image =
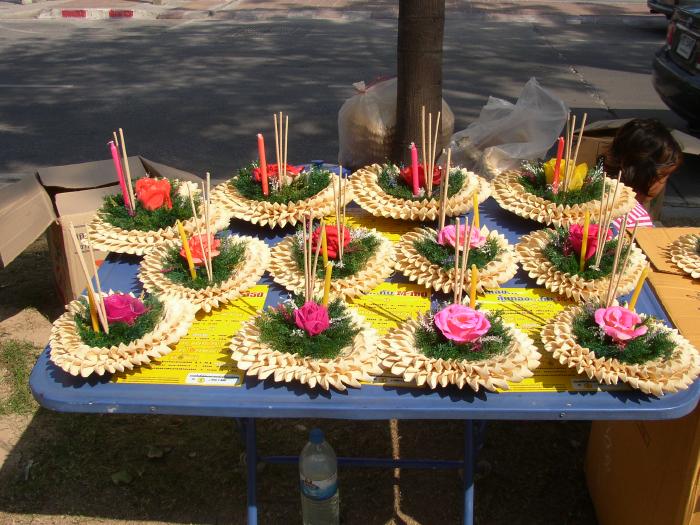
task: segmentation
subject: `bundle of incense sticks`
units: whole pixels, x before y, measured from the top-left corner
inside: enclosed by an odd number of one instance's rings
[[[606,182],[607,177],[604,176],[603,181],[598,218],[598,232],[596,248],[596,256],[593,267],[598,268],[603,254],[603,249],[606,242],[607,232],[612,221],[612,216],[614,208],[614,204],[618,194],[620,179],[623,172],[619,171],[613,192],[608,186]],[[612,201],[610,200],[612,195]]]
[[[584,113],[575,148],[573,148],[573,144],[576,122],[576,115],[570,116],[568,117],[566,127],[566,137],[565,142],[566,146],[565,161],[565,171],[562,185],[564,192],[568,192],[571,179],[575,171],[577,160],[587,118],[587,113]]]
[[[448,197],[449,174],[451,166],[451,148],[448,148],[447,151],[445,167],[441,182],[441,189],[439,219],[438,231],[442,230],[445,226],[446,208]]]
[[[210,192],[210,173],[206,172],[206,183],[201,182],[202,200],[202,209],[204,216],[206,239],[207,239],[206,248],[203,241],[203,233],[200,225],[200,221],[189,184],[186,185],[191,206],[192,213],[201,250],[204,257],[204,265],[208,280],[212,281],[213,277],[212,266],[211,244],[212,244],[210,212],[211,197]]]
[[[277,113],[273,115],[274,119],[276,154],[277,167],[278,169],[278,182],[281,187],[287,184],[287,169],[288,135],[289,119],[288,115],[284,116],[283,112],[279,112],[279,126],[278,123],[278,118]]]
[[[80,265],[86,282],[88,294],[93,330],[98,331],[99,327],[97,320],[98,319],[105,333],[109,334],[109,326],[103,297],[93,249],[88,231],[86,239],[88,243],[91,263],[93,272],[95,276],[95,287],[93,284],[88,267],[84,259],[79,239],[72,221],[69,224],[70,235],[79,259]]]
[[[624,214],[618,234],[618,241],[614,260],[606,297],[605,306],[609,307],[616,296],[619,285],[623,275],[626,270],[634,241],[636,237],[639,222],[636,222],[624,257],[621,265],[619,264],[620,256],[625,235],[628,218],[628,214]]]
[[[425,110],[425,106],[421,106],[421,125],[422,155],[426,189],[426,195],[429,199],[432,195],[433,187],[433,173],[435,165],[435,154],[439,133],[441,114],[438,110],[435,126],[435,132],[433,135],[432,122],[433,122],[432,113],[428,113],[428,129],[427,142],[426,144]]]
[[[126,149],[124,132],[122,128],[118,128],[120,140],[118,140],[116,131],[113,131],[113,138],[114,144],[118,151],[121,144],[122,158],[121,166],[117,167],[119,173],[120,169],[125,175],[125,185],[127,190],[129,202],[127,206],[131,208],[132,215],[135,212],[136,204],[127,153]],[[114,161],[117,162],[118,158]]]
[[[312,248],[312,239],[314,230],[313,221],[313,217],[309,216],[302,219],[302,244],[304,260],[304,297],[306,302],[314,300],[313,294],[314,294],[318,260],[322,248],[321,235],[319,237],[315,253]],[[321,219],[319,227],[321,233],[325,227],[325,220]],[[328,272],[328,266],[325,271]],[[307,220],[308,222],[308,230],[307,227]]]
[[[454,265],[453,303],[457,304],[461,303],[463,295],[463,286],[467,268],[467,263],[470,250],[470,241],[474,225],[473,218],[469,228],[466,228],[467,220],[465,217],[465,234],[463,239],[460,239],[461,233],[461,219],[458,217],[455,221],[455,267]],[[470,280],[470,285],[473,289],[477,283]],[[460,244],[462,244],[461,257],[460,261]]]
[[[346,199],[347,179],[343,175],[343,169],[342,165],[339,165],[338,187],[337,191],[335,184],[332,184],[334,195],[334,207],[337,231],[338,235],[338,266],[342,266],[344,251],[344,231],[346,220]]]

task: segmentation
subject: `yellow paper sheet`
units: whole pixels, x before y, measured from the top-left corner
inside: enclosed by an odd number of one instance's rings
[[[352,298],[349,301],[370,324],[382,335],[391,329],[396,327],[410,317],[414,317],[420,312],[430,310],[430,292],[427,288],[411,283],[394,283],[384,282],[365,295]]]
[[[350,227],[361,227],[369,229],[374,229],[385,236],[393,243],[399,242],[402,235],[421,225],[414,222],[398,220],[375,216],[360,207],[347,208],[347,225]]]
[[[132,384],[139,383],[238,387],[242,385],[244,373],[238,369],[230,356],[231,352],[228,346],[232,337],[239,329],[242,323],[252,318],[263,308],[269,287],[262,285],[256,285],[244,293],[242,297],[225,306],[208,313],[200,312],[187,334],[180,340],[171,353],[148,365],[143,365],[127,373],[115,374],[111,379],[115,382]]]

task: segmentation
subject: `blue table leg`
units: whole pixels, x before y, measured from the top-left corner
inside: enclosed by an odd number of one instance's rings
[[[257,467],[257,463],[256,430],[254,418],[248,418],[243,420],[245,432],[246,456],[247,480],[247,521],[248,525],[257,525],[256,483]]]
[[[465,421],[464,446],[464,491],[463,495],[464,505],[464,510],[463,521],[464,525],[473,525],[474,521],[474,459],[475,455],[473,439],[473,423],[470,419]]]

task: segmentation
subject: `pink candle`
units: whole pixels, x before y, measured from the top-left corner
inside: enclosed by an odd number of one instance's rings
[[[113,160],[118,177],[120,186],[122,192],[125,205],[126,208],[131,215],[133,212],[133,208],[130,201],[125,179],[120,160],[118,151],[113,141],[111,141],[107,144],[109,144],[110,149]]]
[[[261,172],[262,191],[265,196],[269,195],[268,177],[266,161],[265,148],[263,134],[257,134],[258,145],[259,161],[259,165]]]
[[[420,189],[419,179],[418,162],[418,154],[417,149],[414,143],[411,143],[410,146],[411,157],[412,179],[412,190],[414,196],[418,196]]]
[[[552,185],[554,193],[557,193],[559,184],[560,177],[561,163],[563,155],[564,147],[564,138],[559,136],[558,142],[556,162],[555,165]]]

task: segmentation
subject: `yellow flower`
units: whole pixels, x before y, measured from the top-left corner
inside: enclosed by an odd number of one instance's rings
[[[579,190],[582,186],[588,172],[588,165],[584,162],[576,166],[569,180],[568,190]],[[556,162],[556,158],[552,158],[544,164],[544,171],[547,184],[552,184],[554,177],[554,170]],[[562,159],[560,167],[560,183],[563,183],[564,174],[566,173],[566,162]]]

